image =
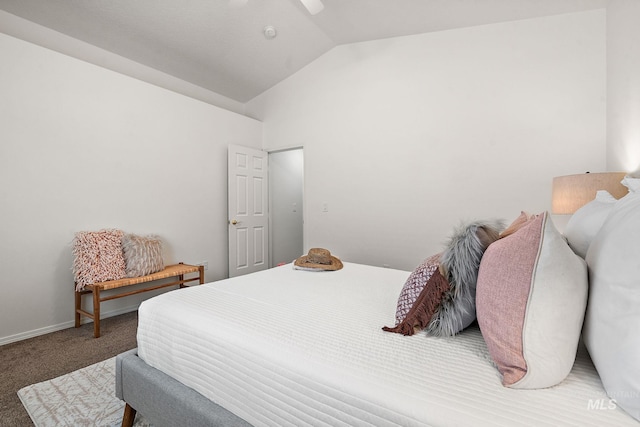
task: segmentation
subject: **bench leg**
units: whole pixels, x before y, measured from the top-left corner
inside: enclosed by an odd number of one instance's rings
[[[75,328],[79,328],[80,327],[81,319],[81,315],[79,311],[81,307],[82,294],[78,291],[74,291],[75,295]]]
[[[204,267],[205,266],[201,265],[199,267],[199,281],[200,285],[204,284]]]
[[[122,427],[132,427],[135,419],[136,414],[137,410],[133,408],[127,403],[125,407],[122,422]]]
[[[96,338],[100,337],[100,288],[97,286],[93,286],[93,310],[94,332],[94,337]]]

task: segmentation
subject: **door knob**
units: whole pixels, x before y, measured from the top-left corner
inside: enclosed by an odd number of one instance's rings
[[[238,221],[235,219],[234,218],[231,222],[232,225],[237,225],[239,221]]]

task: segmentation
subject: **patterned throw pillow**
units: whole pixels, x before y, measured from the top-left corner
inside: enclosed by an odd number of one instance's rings
[[[121,242],[124,232],[116,229],[108,229],[95,232],[76,232],[73,244],[74,263],[73,264],[73,271],[76,284],[76,290],[81,291],[86,285],[90,284],[119,279],[126,277],[125,264]]]
[[[404,320],[415,303],[426,284],[434,273],[439,267],[439,262],[441,254],[436,254],[423,261],[411,274],[405,283],[402,289],[398,299],[396,311],[396,325]]]
[[[439,265],[440,253],[427,259],[415,269],[405,283],[398,300],[396,318],[400,319],[394,327],[382,327],[384,331],[408,335],[412,335],[418,330],[424,329],[428,325],[437,309],[440,305],[444,295],[449,289],[449,284],[440,272]]]
[[[164,265],[161,239],[157,236],[140,236],[133,234],[127,234],[122,237],[122,246],[126,268],[126,273],[127,277],[138,277],[148,275],[160,271],[164,269]]]

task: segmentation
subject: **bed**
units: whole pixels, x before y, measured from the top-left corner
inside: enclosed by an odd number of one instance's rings
[[[303,271],[289,264],[260,272],[167,293],[143,302],[139,309],[138,348],[117,357],[116,395],[127,403],[123,425],[130,425],[136,411],[154,426],[196,425],[243,426],[570,426],[640,426],[605,387],[582,340],[578,341],[568,375],[553,386],[524,389],[503,386],[504,374],[499,370],[478,322],[474,322],[452,337],[427,336],[421,333],[408,336],[382,331],[382,326],[393,324],[399,296],[411,272],[346,262],[338,271]],[[554,232],[546,213],[541,226]],[[554,240],[545,233],[545,245]],[[568,244],[560,238],[555,244]]]

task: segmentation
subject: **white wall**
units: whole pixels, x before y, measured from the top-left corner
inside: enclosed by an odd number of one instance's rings
[[[260,122],[0,33],[0,177],[0,290],[0,344],[73,325],[73,286],[71,244],[75,231],[118,228],[135,233],[158,233],[166,243],[166,262],[208,262],[207,281],[227,277],[227,144],[240,144],[260,148],[263,128]],[[104,313],[129,310],[149,294],[104,303]]]
[[[640,2],[636,0],[615,0],[609,2],[607,8],[607,101],[607,142],[607,166],[610,170],[640,173],[640,51],[638,47],[640,43],[640,26],[637,21],[640,16]]]
[[[605,169],[606,109],[605,11],[579,13],[340,46],[249,103],[246,112],[264,122],[265,149],[305,145],[305,247],[324,246],[347,261],[384,265],[410,270],[424,258],[439,251],[454,225],[463,220],[499,217],[511,220],[522,210],[537,212],[549,209],[552,176]],[[322,203],[327,203],[329,212],[322,212]]]

